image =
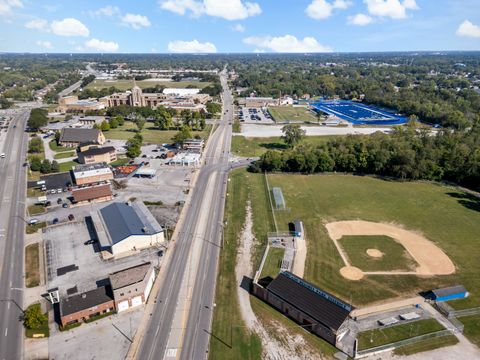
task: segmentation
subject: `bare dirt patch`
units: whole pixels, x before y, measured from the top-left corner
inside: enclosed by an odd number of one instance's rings
[[[367,249],[366,253],[371,257],[376,258],[382,258],[384,255],[380,250],[376,249]]]
[[[340,274],[345,278],[349,280],[357,281],[363,279],[364,275],[363,271],[356,267],[352,266],[345,266],[340,269]]]
[[[326,225],[329,235],[334,242],[346,266],[347,270],[340,271],[343,277],[346,275],[352,277],[352,270],[346,255],[338,240],[347,235],[353,236],[364,235],[385,235],[390,237],[401,244],[418,264],[414,272],[398,272],[394,271],[376,272],[368,272],[368,274],[387,275],[409,275],[413,274],[426,276],[445,275],[453,274],[455,271],[455,266],[448,256],[436,245],[422,235],[412,231],[406,230],[396,225],[357,220],[353,221],[345,221],[333,222]]]

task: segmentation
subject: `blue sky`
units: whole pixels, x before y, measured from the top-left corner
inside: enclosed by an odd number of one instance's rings
[[[248,0],[183,0],[95,1],[0,0],[0,52],[126,52],[144,53],[189,52],[324,52],[454,50],[480,50],[480,0]]]

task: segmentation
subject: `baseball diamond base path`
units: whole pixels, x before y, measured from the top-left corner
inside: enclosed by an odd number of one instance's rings
[[[333,222],[326,225],[329,235],[334,242],[336,247],[345,263],[345,267],[340,270],[341,275],[350,280],[359,280],[365,275],[401,275],[412,274],[428,276],[441,275],[448,275],[455,272],[455,266],[448,256],[436,245],[425,237],[414,232],[403,229],[401,227],[390,224],[370,222],[368,221],[354,220],[356,221],[345,221]],[[359,269],[352,266],[349,262],[348,258],[338,241],[344,236],[359,236],[362,235],[385,235],[390,237],[401,244],[417,263],[418,265],[414,272],[363,272]],[[363,274],[360,276],[359,270]]]

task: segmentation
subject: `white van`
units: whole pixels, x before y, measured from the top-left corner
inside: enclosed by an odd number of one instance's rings
[[[5,156],[5,153],[1,153],[0,156],[0,158],[5,158],[6,154]]]
[[[28,221],[28,225],[32,225],[38,223],[39,221],[39,220],[34,218],[29,220]]]

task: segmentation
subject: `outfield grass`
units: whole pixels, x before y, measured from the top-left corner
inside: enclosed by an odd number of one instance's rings
[[[27,288],[39,286],[40,282],[40,277],[39,270],[40,272],[39,263],[39,246],[38,242],[33,244],[29,245],[25,248],[25,285]]]
[[[72,151],[73,152],[67,151],[69,152],[65,151],[66,152],[61,152],[54,155],[54,159],[63,159],[76,156],[76,153]]]
[[[407,339],[418,336],[443,330],[444,328],[436,319],[425,319],[414,322],[390,327],[382,329],[382,328],[372,330],[359,333],[357,338],[358,340],[358,350],[363,350]]]
[[[175,130],[158,130],[152,122],[147,122],[144,129],[142,130],[141,134],[144,140],[144,144],[156,144],[171,143],[173,136],[178,132]],[[126,140],[130,139],[136,134],[137,126],[132,122],[126,121],[124,125],[114,129],[104,132],[106,139]],[[192,131],[192,136],[196,136],[198,135],[203,138],[207,138],[210,132],[211,125],[207,125],[203,131]]]
[[[412,344],[403,346],[395,349],[394,354],[401,356],[407,356],[422,352],[433,350],[454,345],[455,345],[460,341],[453,335],[445,335],[447,336],[438,337],[424,340],[417,343]]]
[[[307,107],[277,106],[279,107],[269,107],[268,109],[270,113],[273,117],[276,122],[282,122],[286,121],[295,122],[310,122],[317,123],[317,117],[308,110]]]
[[[423,182],[400,182],[381,180],[376,178],[345,175],[318,175],[312,176],[279,174],[269,176],[270,187],[277,186],[282,188],[287,207],[292,211],[288,213],[282,212],[276,213],[279,230],[288,230],[288,223],[298,218],[303,220],[308,236],[305,278],[320,287],[352,302],[357,306],[394,297],[415,295],[419,292],[439,287],[457,284],[464,284],[471,294],[466,300],[451,302],[455,308],[466,308],[480,306],[480,248],[478,244],[478,235],[480,231],[480,212],[470,205],[470,197],[454,188]],[[343,262],[327,232],[324,224],[332,221],[361,219],[369,221],[398,223],[411,230],[422,232],[426,237],[440,246],[452,260],[456,267],[456,274],[445,276],[430,277],[404,276],[367,276],[359,281],[347,281],[339,273],[339,269],[343,266]]]
[[[155,87],[157,85],[165,86],[167,88],[185,88],[189,86],[194,86],[201,89],[212,84],[210,82],[188,81],[182,81],[178,82],[170,81],[152,81],[140,80],[135,83],[142,89],[151,87]],[[86,88],[89,89],[100,90],[104,88],[108,88],[113,86],[122,91],[131,90],[133,87],[133,80],[128,80],[123,79],[119,80],[95,80],[88,84]]]
[[[469,316],[458,318],[464,325],[465,326],[463,334],[473,343],[479,347],[480,347],[480,315],[475,315],[473,316]]]
[[[282,139],[278,137],[260,138],[247,138],[243,136],[232,136],[232,144],[231,148],[233,153],[240,156],[249,157],[256,157],[260,156],[268,150],[283,150],[287,149],[287,146]],[[338,136],[333,135],[331,136],[310,136],[306,137],[302,140],[301,144],[319,145],[324,144]]]
[[[281,248],[270,247],[264,266],[262,270],[261,277],[265,277],[269,276],[274,279],[278,274],[280,270],[282,260],[284,256],[285,250]]]
[[[403,246],[390,237],[386,236],[344,236],[340,239],[339,243],[345,251],[352,265],[359,268],[364,271],[390,271],[394,270],[403,271],[411,271],[415,270],[416,263]],[[381,258],[373,258],[365,252],[369,249],[376,249],[380,251],[384,254]]]

